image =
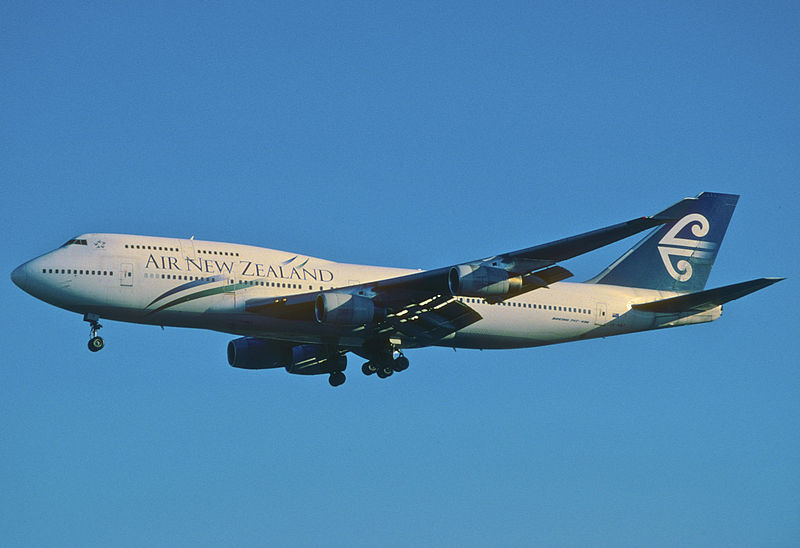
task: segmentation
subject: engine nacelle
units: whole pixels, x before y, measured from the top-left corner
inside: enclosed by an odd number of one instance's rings
[[[375,307],[373,301],[366,297],[342,293],[322,293],[315,300],[315,315],[317,322],[339,325],[362,325],[372,321],[375,317]]]
[[[229,342],[227,349],[228,362],[232,367],[247,369],[266,369],[291,366],[293,360],[292,351],[292,345],[277,341],[266,340],[248,337],[242,337]]]
[[[333,371],[342,371],[346,369],[347,361],[346,356],[337,354],[329,355],[325,347],[311,344],[295,345],[285,342],[246,337],[242,337],[229,342],[227,351],[229,364],[234,367],[245,369],[266,369],[284,367],[289,373],[303,375],[327,374]]]
[[[460,265],[451,268],[448,279],[450,291],[454,295],[477,297],[489,297],[504,296],[521,289],[523,282],[521,276],[509,276],[508,272],[502,269],[489,267],[468,265]]]

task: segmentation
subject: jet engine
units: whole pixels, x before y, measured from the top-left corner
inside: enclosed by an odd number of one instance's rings
[[[502,269],[490,267],[470,265],[459,265],[450,269],[448,282],[450,290],[453,295],[476,297],[489,297],[504,296],[521,289],[523,284],[522,276],[509,276],[508,272]]]
[[[266,369],[284,367],[289,373],[304,375],[326,374],[335,371],[341,371],[345,370],[347,362],[346,356],[335,352],[331,355],[326,347],[311,344],[293,345],[285,342],[248,337],[242,337],[229,342],[227,350],[229,364],[234,367],[245,369]]]
[[[366,297],[342,293],[324,293],[317,296],[315,303],[315,315],[317,322],[340,325],[362,325],[372,321],[375,317],[376,311],[373,301]]]
[[[283,342],[247,337],[242,337],[229,342],[227,349],[228,362],[232,367],[247,369],[267,369],[281,367],[286,367],[292,363],[292,346]]]

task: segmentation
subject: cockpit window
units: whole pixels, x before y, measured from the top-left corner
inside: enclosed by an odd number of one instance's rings
[[[67,242],[60,247],[65,247],[71,245],[82,245],[86,246],[88,242],[84,239],[72,239]]]

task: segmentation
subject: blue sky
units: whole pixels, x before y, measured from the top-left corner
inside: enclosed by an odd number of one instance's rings
[[[104,351],[92,356],[85,347],[89,329],[80,317],[36,301],[5,280],[0,393],[0,538],[8,545],[329,545],[796,546],[800,540],[800,371],[797,358],[798,207],[800,203],[800,9],[796,3],[460,3],[224,4],[168,3],[129,7],[105,3],[24,3],[0,5],[0,170],[3,273],[83,232],[117,232],[241,242],[356,263],[430,268],[544,242],[660,210],[679,199],[706,190],[742,194],[709,283],[712,287],[767,275],[790,279],[726,307],[723,319],[712,324],[537,349],[489,352],[426,349],[409,352],[411,369],[384,382],[359,374],[360,360],[351,360],[346,385],[334,391],[324,378],[234,370],[226,363],[224,334],[106,322]],[[579,280],[593,276],[635,242],[635,238],[565,263]]]

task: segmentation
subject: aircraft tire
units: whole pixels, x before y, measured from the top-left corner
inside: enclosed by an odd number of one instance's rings
[[[406,370],[409,366],[409,360],[404,356],[400,356],[392,362],[392,367],[394,371],[399,372]]]
[[[88,343],[88,347],[90,351],[94,352],[98,352],[100,350],[104,348],[104,342],[102,338],[97,336],[90,339]]]
[[[340,386],[345,382],[346,378],[345,374],[340,371],[335,371],[330,374],[329,379],[329,384],[334,387]]]
[[[376,373],[377,369],[374,364],[370,361],[366,362],[362,365],[362,373],[365,375],[369,376],[375,373]]]

